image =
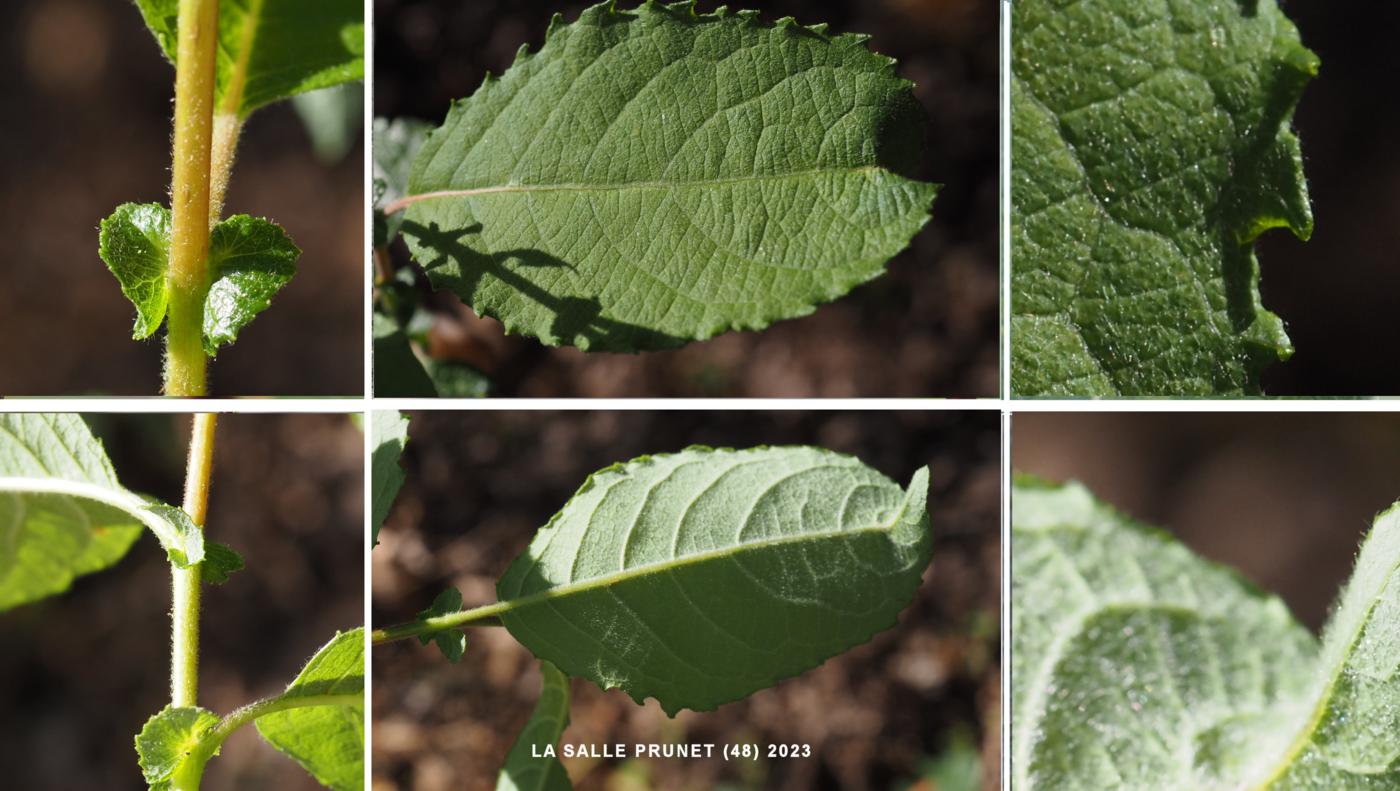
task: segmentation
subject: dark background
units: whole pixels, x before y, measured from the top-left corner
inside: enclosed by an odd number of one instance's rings
[[[933,561],[919,592],[897,627],[795,678],[709,713],[686,712],[669,721],[654,700],[638,707],[620,689],[604,693],[586,680],[574,680],[568,741],[810,742],[813,758],[752,764],[697,760],[565,762],[580,791],[644,788],[898,789],[962,739],[973,763],[979,750],[985,789],[999,788],[999,415],[995,412],[629,412],[418,413],[413,418],[404,462],[408,477],[372,554],[372,619],[377,627],[412,619],[445,587],[456,586],[469,607],[495,600],[494,583],[535,534],[594,470],[641,455],[680,450],[691,444],[744,447],[766,444],[812,444],[854,455],[903,485],[920,465],[930,465]],[[538,697],[536,662],[503,628],[470,629],[465,659],[453,666],[434,648],[407,641],[377,646],[373,654],[374,788],[437,791],[493,788],[499,767]]]
[[[363,622],[363,436],[345,415],[225,415],[219,419],[207,526],[209,539],[230,545],[242,554],[248,567],[220,586],[203,586],[199,704],[221,714],[282,690],[312,654],[338,631],[356,627]],[[170,572],[163,552],[148,530],[115,567],[79,578],[68,592],[0,614],[0,787],[41,791],[144,791],[133,740],[147,719],[168,703]],[[123,486],[177,504],[181,501],[189,417],[161,415],[88,415],[88,421],[103,440]],[[235,733],[208,767],[203,788],[213,791],[236,789],[312,790],[321,788],[300,766],[262,741],[252,726]]]
[[[1060,481],[1076,479],[1116,509],[1146,523],[1165,528],[1203,556],[1236,568],[1264,589],[1279,594],[1302,623],[1317,631],[1351,572],[1358,548],[1375,515],[1400,498],[1400,414],[1259,414],[1237,413],[1082,414],[1022,413],[1012,419],[1012,469]]]
[[[1396,147],[1394,131],[1400,124],[1400,101],[1386,76],[1395,72],[1393,33],[1400,28],[1400,7],[1392,3],[1370,4],[1359,17],[1358,6],[1334,2],[1295,2],[1281,3],[1300,31],[1303,42],[1321,56],[1321,73],[1305,91],[1296,116],[1316,222],[1312,240],[1304,245],[1284,230],[1266,233],[1260,245],[1263,304],[1283,318],[1297,353],[1289,362],[1272,365],[1263,378],[1264,392],[1270,395],[1400,396],[1400,208],[1400,147]]]
[[[545,347],[531,338],[505,337],[497,321],[477,318],[449,291],[430,297],[438,316],[432,339],[432,355],[474,364],[495,380],[495,394],[513,396],[995,397],[998,385],[997,163],[998,159],[997,3],[990,0],[844,0],[829,2],[730,2],[732,8],[758,7],[768,22],[789,15],[806,24],[829,22],[833,32],[871,33],[871,48],[899,60],[899,74],[911,80],[929,119],[925,165],[915,177],[944,184],[933,206],[933,219],[883,276],[807,317],[778,323],[761,332],[731,333],[673,351],[628,355]],[[539,49],[550,16],[558,10],[570,22],[590,3],[531,0],[377,0],[375,7],[375,115],[390,118],[408,116],[440,123],[452,101],[473,94],[487,70],[498,75],[511,65],[522,42]],[[407,252],[400,240],[393,260],[407,266]],[[697,9],[709,13],[720,3],[703,0]]]
[[[98,255],[98,223],[122,202],[168,202],[174,73],[130,0],[6,0],[0,15],[0,94],[5,109],[0,129],[0,232],[6,258],[0,268],[0,395],[156,395],[160,390],[164,331],[143,343],[130,339],[135,312]],[[211,395],[354,395],[363,392],[364,180],[362,143],[333,166],[316,161],[303,126],[288,102],[260,109],[246,122],[224,214],[247,213],[279,222],[303,251],[296,275],[264,313],[243,330],[237,343],[224,348],[210,368]]]

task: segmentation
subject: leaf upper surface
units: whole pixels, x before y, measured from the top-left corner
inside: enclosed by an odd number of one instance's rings
[[[863,36],[830,36],[824,26],[804,28],[786,20],[764,25],[753,12],[695,14],[691,5],[647,2],[633,11],[617,11],[608,2],[586,10],[569,26],[556,17],[539,52],[521,51],[510,70],[455,106],[417,154],[409,187],[414,196],[433,196],[410,205],[402,226],[408,245],[436,288],[450,288],[480,313],[500,318],[508,332],[532,335],[547,344],[616,352],[668,348],[733,329],[758,329],[780,319],[802,316],[877,275],[927,221],[936,186],[907,179],[920,155],[924,122],[908,82],[894,75],[893,61],[868,51]]]
[[[301,93],[363,78],[364,29],[363,6],[358,0],[221,0],[219,11],[219,34],[217,58],[216,106],[245,117],[260,106]],[[135,0],[145,20],[167,57],[174,63],[177,57],[178,0]]]
[[[336,791],[357,791],[363,788],[364,756],[364,629],[358,628],[338,634],[314,655],[280,698],[285,699],[351,695],[359,696],[355,705],[316,705],[268,714],[257,719],[256,726],[263,738],[298,762],[323,785]]]
[[[1080,485],[1055,486],[1024,480],[1013,489],[1012,678],[1012,788],[1288,789],[1292,791],[1357,791],[1395,787],[1400,775],[1394,736],[1400,717],[1400,656],[1395,650],[1399,626],[1400,509],[1394,509],[1377,522],[1321,648],[1275,598],[1261,593],[1232,572],[1199,559],[1167,535],[1135,523],[1095,500]]]
[[[101,445],[79,416],[67,414],[0,414],[0,611],[66,590],[76,576],[101,570],[119,561],[141,533],[142,524],[152,529],[174,562],[183,565],[200,562],[204,556],[202,534],[183,511],[149,501],[121,487]]]
[[[214,279],[205,301],[203,333],[206,353],[213,355],[221,345],[234,342],[240,330],[269,305],[273,296],[294,276],[300,252],[280,226],[266,220],[244,215],[235,215],[218,223],[210,234],[210,270]]]
[[[1260,305],[1254,239],[1267,228],[1285,227],[1307,239],[1313,225],[1298,141],[1289,127],[1294,106],[1319,63],[1273,0],[1244,3],[1233,0],[1019,0],[1013,5],[1012,102],[1012,385],[1017,394],[1033,396],[1257,394],[1259,373],[1271,362],[1289,358],[1292,351],[1281,320]]]
[[[120,284],[122,291],[137,309],[137,316],[132,337],[138,340],[151,336],[162,323],[167,309],[168,293],[166,282],[171,213],[157,204],[122,204],[101,223],[99,254]]]
[[[220,720],[217,716],[203,708],[193,707],[174,708],[167,706],[147,721],[136,738],[136,747],[143,775],[151,791],[165,791],[171,788],[171,779],[189,756],[200,747],[202,739]]]
[[[549,662],[541,661],[542,688],[539,699],[529,719],[512,746],[497,780],[496,791],[570,791],[572,785],[561,761],[556,757],[538,758],[534,756],[536,750],[543,752],[543,745],[557,746],[569,721],[569,679]]]
[[[927,469],[916,472],[907,491],[854,458],[814,448],[764,448],[742,451],[695,448],[674,454],[642,458],[595,473],[512,564],[498,585],[504,625],[530,650],[568,675],[589,678],[604,688],[620,687],[638,702],[654,696],[669,714],[684,708],[705,711],[802,672],[892,626],[910,600],[929,561],[931,541],[926,511]]]

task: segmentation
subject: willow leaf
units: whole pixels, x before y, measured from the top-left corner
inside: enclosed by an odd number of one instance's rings
[[[1400,627],[1400,508],[1379,518],[1322,644],[1295,622],[1278,599],[1262,593],[1230,571],[1200,559],[1165,534],[1132,522],[1094,499],[1079,485],[1055,486],[1022,479],[1013,490],[1012,677],[1012,788],[1286,789],[1290,791],[1358,791],[1398,787],[1400,772],[1395,734],[1400,718],[1400,658],[1395,649]]]
[[[78,416],[66,414],[0,414],[0,611],[65,591],[75,577],[104,569],[119,561],[141,533],[142,525],[148,526],[161,542],[173,562],[184,567],[204,560],[202,533],[180,509],[152,502],[121,487],[102,446]]]
[[[496,791],[570,791],[572,785],[561,761],[556,757],[535,757],[537,753],[542,753],[547,745],[554,746],[557,752],[559,742],[569,721],[569,679],[550,663],[542,661],[540,665],[542,680],[540,697],[530,718],[512,746],[497,780]]]
[[[399,461],[408,440],[407,432],[409,419],[396,411],[386,410],[373,412],[371,426],[371,444],[372,448],[371,471],[372,482],[371,507],[372,546],[377,543],[377,533],[388,515],[406,475]]]
[[[364,42],[363,4],[357,0],[221,0],[219,7],[219,43],[216,68],[216,105],[221,111],[245,117],[260,106],[298,94],[363,78]],[[161,48],[172,63],[177,60],[178,0],[135,0],[138,7]]]
[[[824,26],[804,28],[787,19],[766,25],[752,12],[697,14],[690,3],[647,3],[627,12],[606,3],[587,9],[573,25],[555,18],[538,53],[521,50],[512,68],[454,107],[420,149],[413,168],[403,234],[435,287],[452,289],[477,311],[501,319],[508,332],[531,335],[548,344],[618,352],[668,348],[733,329],[760,329],[777,320],[801,316],[877,276],[925,223],[937,188],[908,178],[921,154],[924,120],[909,83],[895,75],[894,61],[868,51],[865,36],[829,34]]]
[[[1253,241],[1266,229],[1284,227],[1306,239],[1313,228],[1298,140],[1289,128],[1294,106],[1319,63],[1274,1],[1206,0],[1019,0],[1013,4],[1012,103],[1012,385],[1017,394],[1035,396],[1153,396],[1257,394],[1262,368],[1293,353],[1281,320],[1261,306]]]
[[[680,453],[641,458],[595,473],[512,564],[498,585],[502,622],[520,642],[568,675],[589,678],[604,688],[620,687],[638,702],[654,696],[666,711],[711,709],[804,671],[892,626],[912,597],[929,560],[931,540],[926,513],[927,469],[917,471],[907,491],[856,459],[815,448],[763,448],[741,451],[693,448]]]

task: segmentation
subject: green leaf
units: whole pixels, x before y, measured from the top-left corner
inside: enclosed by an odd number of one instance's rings
[[[221,345],[234,342],[240,330],[269,305],[272,298],[295,274],[295,264],[301,252],[279,226],[267,220],[236,214],[218,223],[211,232],[210,268],[213,281],[205,301],[203,334],[206,353],[213,356]]]
[[[388,410],[373,412],[371,427],[371,444],[373,448],[371,463],[372,491],[371,496],[372,518],[372,545],[376,545],[378,532],[388,515],[406,475],[399,461],[408,440],[407,434],[409,419],[397,411]]]
[[[127,203],[120,206],[101,223],[99,254],[120,284],[122,291],[138,310],[132,338],[139,340],[147,338],[157,330],[163,321],[167,306],[168,293],[166,281],[170,232],[170,212],[160,205]]]
[[[425,364],[425,370],[432,381],[437,396],[444,398],[483,398],[490,394],[491,381],[485,374],[468,364],[429,358]]]
[[[218,717],[205,709],[194,707],[173,708],[168,706],[147,721],[135,740],[140,766],[151,791],[166,791],[172,787],[172,781],[178,772],[186,768],[186,760],[200,750],[204,738],[220,721]]]
[[[373,317],[373,383],[374,395],[378,397],[437,397],[436,386],[412,348],[407,335],[393,319],[376,312]]]
[[[1173,2],[1161,0],[1018,0],[1013,6],[1012,101],[1012,382],[1015,393],[1028,396],[1158,396],[1258,394],[1260,371],[1293,353],[1281,320],[1261,307],[1253,242],[1266,229],[1286,227],[1305,240],[1313,228],[1298,140],[1289,128],[1294,106],[1319,63],[1273,0]]]
[[[1201,560],[1166,534],[1135,523],[1096,501],[1080,485],[1054,486],[1023,479],[1013,489],[1012,676],[1012,788],[1311,789],[1329,791],[1393,788],[1400,782],[1400,749],[1393,738],[1400,721],[1400,571],[1400,506],[1379,518],[1319,651],[1317,641],[1292,618],[1278,599],[1262,593],[1230,571]]]
[[[502,621],[518,641],[568,675],[589,678],[605,689],[619,687],[639,702],[651,695],[672,715],[680,709],[709,710],[804,671],[894,625],[899,612],[910,602],[929,560],[931,539],[926,512],[927,468],[917,471],[907,491],[854,458],[814,448],[761,448],[743,451],[692,448],[681,453],[636,459],[595,473],[512,564],[498,585]]]
[[[305,92],[362,79],[364,46],[363,4],[355,0],[221,0],[219,11],[219,44],[217,56],[216,108],[245,118],[260,106]],[[135,0],[145,20],[167,57],[173,62],[177,59],[178,0]]]
[[[364,756],[364,629],[357,628],[337,635],[314,655],[294,681],[278,699],[280,703],[304,706],[261,716],[255,721],[258,732],[272,745],[295,760],[323,785],[336,791],[358,791],[363,788]],[[331,705],[305,705],[317,701],[329,701]]]
[[[202,534],[183,511],[152,502],[121,487],[102,446],[78,416],[66,414],[0,414],[0,529],[0,611],[65,591],[75,577],[104,569],[120,560],[147,525],[156,535],[172,560],[181,566],[199,562],[205,557]]]
[[[541,661],[542,687],[540,697],[530,718],[512,746],[497,780],[496,791],[570,791],[572,785],[561,761],[557,757],[535,758],[535,751],[544,752],[544,745],[551,745],[558,749],[558,743],[569,721],[569,679],[549,662]]]
[[[831,36],[823,25],[806,29],[787,19],[765,25],[754,12],[696,14],[690,2],[666,6],[648,1],[633,12],[614,10],[612,2],[593,6],[569,26],[556,17],[539,53],[520,52],[512,68],[454,107],[418,153],[409,187],[416,199],[401,226],[410,250],[436,287],[451,289],[481,314],[500,318],[508,332],[534,336],[546,344],[612,351],[660,349],[804,315],[880,274],[926,222],[936,187],[906,178],[920,158],[925,123],[909,83],[895,75],[894,61],[868,51],[866,35]]]
[[[430,123],[416,119],[406,118],[391,119],[375,118],[373,124],[372,148],[373,160],[373,178],[377,188],[374,205],[384,226],[375,245],[386,245],[398,235],[403,218],[402,212],[386,217],[381,214],[383,208],[404,196],[407,192],[413,161],[432,128]]]
[[[244,561],[240,554],[228,546],[215,542],[207,542],[205,546],[205,558],[200,564],[202,581],[209,584],[224,584],[232,574],[245,568]]]
[[[291,102],[307,133],[318,161],[334,165],[344,159],[362,139],[363,125],[364,91],[357,85],[341,85],[296,95]]]
[[[419,635],[420,643],[425,646],[434,642],[450,662],[457,663],[464,655],[466,643],[465,634],[457,628]],[[418,613],[418,620],[424,620],[461,611],[463,601],[460,592],[454,588],[448,588],[438,594],[430,606]]]

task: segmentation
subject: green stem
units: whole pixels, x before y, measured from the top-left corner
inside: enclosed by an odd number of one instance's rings
[[[206,358],[202,343],[203,305],[209,286],[208,267],[211,163],[218,14],[218,0],[179,0],[177,64],[171,197],[172,227],[167,280],[169,293],[165,394],[182,397],[205,395],[206,389]]]
[[[492,604],[435,617],[396,625],[371,632],[372,645],[401,640],[467,626],[503,626],[502,620],[497,616],[516,607],[519,602],[498,602]]]
[[[172,567],[172,624],[171,705],[177,707],[197,706],[199,629],[201,570],[197,564],[186,568]],[[206,517],[216,421],[216,416],[211,414],[194,415],[188,458],[183,508],[194,523],[202,528]]]

